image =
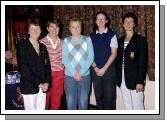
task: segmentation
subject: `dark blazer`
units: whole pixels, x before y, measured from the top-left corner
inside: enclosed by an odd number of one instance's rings
[[[32,45],[28,39],[21,44],[18,46],[17,50],[17,54],[18,68],[21,75],[20,84],[21,92],[24,94],[35,94],[39,92],[39,90],[38,85],[41,83],[51,83],[51,69],[50,62],[47,50],[44,44],[39,43],[40,52],[39,57]]]
[[[147,48],[147,42],[146,38],[143,37],[135,33],[134,33],[130,41],[125,50],[124,49],[124,42],[125,36],[121,37],[123,38],[118,39],[118,49],[116,61],[117,69],[117,85],[120,87],[122,80],[122,71],[123,53],[124,55],[124,67],[125,81],[127,88],[132,90],[136,89],[136,84],[143,84],[144,86],[144,81],[146,76],[147,66],[147,57],[148,53]]]

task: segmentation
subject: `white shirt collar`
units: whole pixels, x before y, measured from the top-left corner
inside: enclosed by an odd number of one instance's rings
[[[102,33],[101,33],[97,30],[96,29],[96,34],[100,33],[100,34],[105,33],[107,33],[108,29],[107,27]]]
[[[61,42],[60,41],[59,37],[55,44],[53,42],[51,38],[47,35],[47,38],[51,44],[53,49],[56,49],[57,45],[57,43]]]

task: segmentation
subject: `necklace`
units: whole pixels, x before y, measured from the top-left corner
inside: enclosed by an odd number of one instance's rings
[[[39,44],[35,46],[34,47],[34,48],[37,54],[39,55],[40,50],[39,49]]]
[[[39,55],[40,50],[39,49],[39,45],[38,41],[32,41],[30,38],[30,41],[37,54]]]
[[[32,44],[34,48],[39,49],[39,44],[38,43],[34,43]]]
[[[38,41],[30,39],[30,41],[34,48],[35,47],[39,47],[39,45]]]

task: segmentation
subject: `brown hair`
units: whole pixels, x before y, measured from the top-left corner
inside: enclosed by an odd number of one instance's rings
[[[57,24],[55,25],[58,26],[60,29],[60,24],[61,24],[59,20],[57,19],[51,19],[53,20],[48,20],[47,25],[48,28],[51,23]]]
[[[29,18],[27,22],[27,31],[29,28],[31,24],[32,26],[32,24],[36,26],[40,26],[41,27],[40,19],[38,18]]]
[[[109,27],[111,22],[110,18],[109,17],[106,13],[107,12],[102,11],[98,11],[100,12],[97,12],[94,18],[94,25],[93,29],[95,32],[98,28],[96,23],[97,17],[100,13],[101,14],[104,15],[107,21],[107,24],[106,22],[105,27]]]
[[[136,29],[136,27],[138,22],[137,17],[134,13],[130,12],[126,13],[123,17],[122,21],[124,24],[125,19],[128,18],[133,18],[135,26]]]

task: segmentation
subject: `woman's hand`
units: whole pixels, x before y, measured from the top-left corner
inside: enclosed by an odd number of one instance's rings
[[[44,83],[43,86],[43,91],[46,92],[48,90],[49,86],[49,84],[48,83]]]
[[[144,91],[144,86],[141,84],[137,84],[136,87],[136,93]]]
[[[48,90],[49,84],[47,83],[40,83],[39,85],[39,89],[40,87],[44,93],[45,92]]]
[[[82,77],[78,71],[74,76],[74,80],[79,81],[83,80],[82,79]]]
[[[103,76],[106,70],[103,68],[100,69],[96,67],[94,70],[95,70],[97,76]]]

